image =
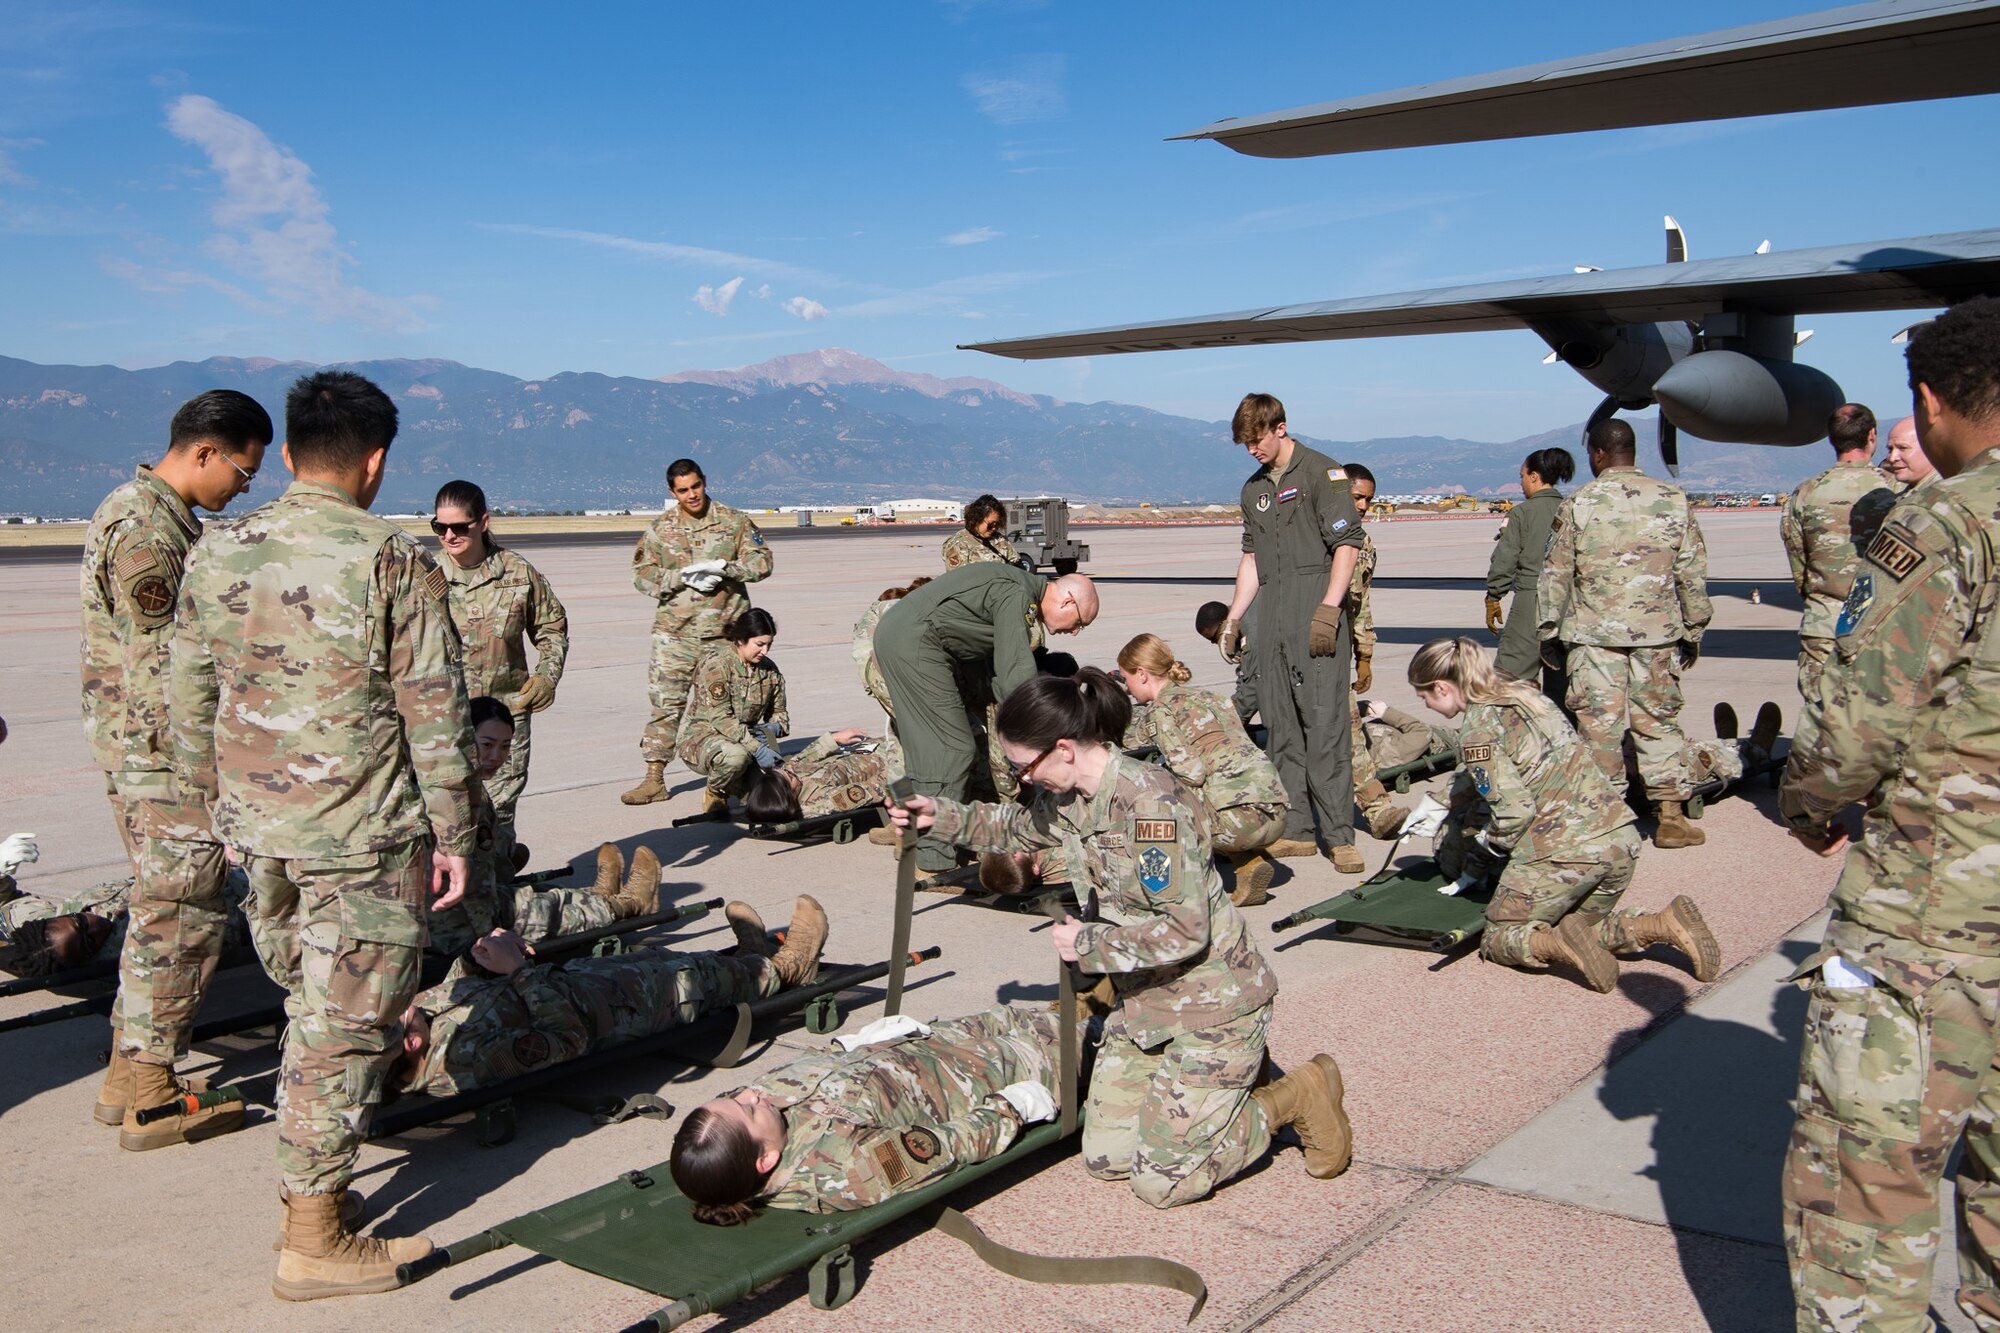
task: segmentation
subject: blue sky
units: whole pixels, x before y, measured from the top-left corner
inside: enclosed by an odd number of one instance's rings
[[[532,378],[572,369],[648,377],[839,345],[916,372],[979,376],[1072,400],[1112,399],[1217,420],[1253,387],[1284,396],[1295,428],[1324,439],[1425,433],[1502,440],[1582,419],[1597,396],[1527,332],[1018,364],[951,349],[961,341],[1660,260],[1663,212],[1684,223],[1695,258],[1993,226],[1999,97],[1285,162],[1164,139],[1212,121],[1803,12],[1809,2],[1691,0],[1666,11],[1556,0],[1532,6],[1410,0],[1394,5],[924,3],[589,7],[0,4],[0,353],[42,362],[148,365],[224,354],[313,361],[435,356]],[[1887,417],[1908,409],[1894,332],[1911,315],[1819,317],[1805,356]]]

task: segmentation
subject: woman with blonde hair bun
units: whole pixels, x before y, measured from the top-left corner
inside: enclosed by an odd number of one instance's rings
[[[1191,673],[1162,638],[1147,632],[1129,641],[1117,656],[1125,688],[1135,702],[1147,706],[1153,742],[1160,748],[1162,765],[1201,795],[1209,816],[1209,835],[1214,850],[1226,856],[1234,867],[1236,883],[1230,897],[1237,907],[1265,903],[1276,866],[1264,850],[1282,836],[1287,808],[1286,792],[1271,760],[1251,742],[1234,708],[1215,694],[1190,686]]]
[[[1688,957],[1697,980],[1711,981],[1720,969],[1720,950],[1693,900],[1683,894],[1653,914],[1617,906],[1632,879],[1640,841],[1634,815],[1555,704],[1536,688],[1496,672],[1490,653],[1470,638],[1434,639],[1415,652],[1407,677],[1427,706],[1446,718],[1460,718],[1458,771],[1454,779],[1450,818],[1439,841],[1438,860],[1445,874],[1457,876],[1456,892],[1482,884],[1496,863],[1500,869],[1480,944],[1482,958],[1536,971],[1558,960],[1568,962],[1597,991],[1610,992],[1618,981],[1618,954],[1636,954],[1657,943],[1670,944]]]

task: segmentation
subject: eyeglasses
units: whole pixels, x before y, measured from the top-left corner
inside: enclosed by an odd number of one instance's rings
[[[447,523],[434,518],[430,522],[430,528],[438,537],[448,534],[459,537],[468,536],[477,526],[478,520]]]
[[[245,470],[226,454],[217,449],[216,456],[220,458],[239,474],[246,486],[254,483],[256,473]]]
[[[1055,750],[1057,742],[1043,751],[1025,765],[1018,764],[1011,760],[1007,760],[1009,769],[1015,778],[1021,782],[1031,781],[1035,771]]]

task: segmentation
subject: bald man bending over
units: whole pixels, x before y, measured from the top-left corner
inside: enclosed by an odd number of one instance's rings
[[[1008,565],[981,563],[954,568],[894,603],[883,616],[876,632],[875,653],[893,705],[896,734],[904,750],[907,773],[919,793],[963,800],[979,751],[953,669],[957,667],[988,678],[996,701],[1036,673],[1033,652],[1047,634],[1071,634],[1092,623],[1098,611],[1098,596],[1090,579],[1076,573],[1050,580]],[[918,868],[929,873],[954,867],[954,849],[929,837],[918,843]]]

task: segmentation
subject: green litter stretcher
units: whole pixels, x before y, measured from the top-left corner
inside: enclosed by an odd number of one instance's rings
[[[1387,865],[1368,881],[1274,922],[1274,930],[1285,930],[1318,921],[1331,922],[1338,933],[1346,934],[1363,927],[1422,943],[1443,953],[1477,939],[1486,927],[1485,913],[1493,892],[1489,886],[1454,896],[1438,891],[1452,883],[1434,859],[1428,858],[1400,868]]]
[[[936,1228],[972,1247],[977,1256],[998,1270],[1030,1281],[1091,1284],[1138,1283],[1168,1287],[1193,1297],[1190,1322],[1205,1304],[1206,1284],[1192,1269],[1161,1259],[1137,1256],[1098,1259],[1054,1258],[1020,1253],[991,1240],[944,1199],[975,1181],[1055,1144],[1075,1148],[1055,1122],[1032,1127],[1006,1153],[950,1173],[924,1188],[864,1209],[829,1215],[766,1209],[741,1226],[722,1228],[696,1222],[665,1161],[549,1207],[522,1215],[399,1268],[404,1285],[495,1250],[515,1245],[664,1298],[669,1302],[625,1331],[669,1330],[738,1301],[771,1282],[805,1268],[813,1306],[835,1310],[852,1298],[858,1284],[852,1244],[911,1214],[929,1213]]]
[[[1377,770],[1377,778],[1382,784],[1400,794],[1407,794],[1413,784],[1455,768],[1457,761],[1456,752],[1448,750],[1424,755],[1406,763]]]

